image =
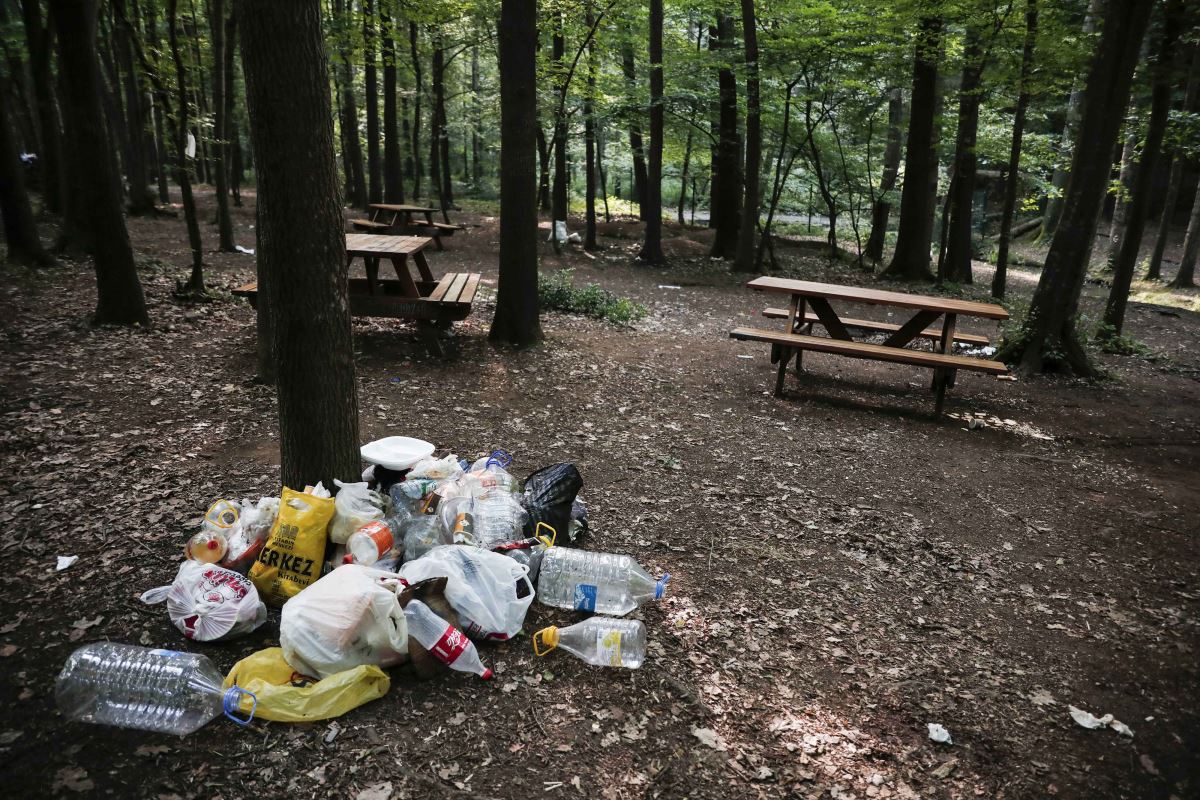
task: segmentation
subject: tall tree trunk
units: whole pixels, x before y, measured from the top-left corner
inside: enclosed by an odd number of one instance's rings
[[[650,124],[650,142],[644,214],[646,222],[644,243],[638,257],[643,263],[658,265],[666,263],[661,246],[662,214],[662,167],[664,136],[664,116],[663,31],[664,17],[663,0],[650,0],[649,15]]]
[[[230,194],[236,207],[241,207],[240,186],[242,175],[241,145],[235,112],[236,89],[235,80],[235,59],[237,35],[236,14],[231,11],[226,17],[225,40],[225,96],[226,152],[230,182]],[[359,180],[362,180],[361,154],[357,163]],[[365,182],[360,195],[365,198]],[[355,134],[357,137],[357,127],[355,123]]]
[[[528,126],[537,119],[536,30],[537,0],[502,0],[499,33],[500,109],[501,118],[500,193],[501,200],[499,270],[496,309],[489,336],[492,341],[524,346],[538,342],[542,337],[539,318],[537,282],[538,269],[535,146],[528,134]]]
[[[43,22],[40,0],[21,0],[26,43],[29,53],[31,74],[38,122],[39,168],[42,179],[43,200],[47,210],[57,213],[62,211],[62,199],[64,172],[61,155],[61,134],[58,110],[55,99],[51,65],[51,34],[49,26]]]
[[[1161,264],[1177,207],[1181,190],[1185,160],[1184,154],[1176,154],[1171,163],[1168,184],[1153,251],[1149,263],[1147,280],[1159,280],[1161,276]],[[1197,102],[1200,97],[1200,46],[1194,45],[1182,109],[1187,113],[1195,113],[1198,107]]]
[[[594,109],[597,67],[595,54],[594,37],[589,37],[587,48],[587,82],[583,108],[585,129],[585,226],[584,249],[590,251],[598,249],[597,239],[595,194],[596,190],[596,127]],[[594,16],[592,0],[587,0],[586,5],[585,22],[590,31],[594,25]]]
[[[639,218],[645,219],[647,172],[641,122],[641,111],[637,101],[637,81],[635,60],[632,42],[627,37],[622,43],[622,68],[628,95],[627,109],[630,146],[633,164],[633,180],[632,195],[639,206]]]
[[[174,135],[176,155],[176,180],[180,190],[192,256],[192,271],[185,288],[188,293],[199,295],[205,292],[203,273],[202,245],[196,207],[192,191],[190,169],[186,152],[189,120],[186,71],[178,39],[178,29],[177,0],[167,0],[168,39],[175,71],[178,96],[176,129]]]
[[[243,36],[243,60],[258,182],[257,228],[259,265],[269,276],[270,297],[260,297],[274,312],[274,350],[278,365],[278,395],[282,483],[292,487],[356,479],[360,470],[358,413],[344,243],[333,134],[328,71],[318,0],[293,0],[284,14],[272,0],[239,0],[237,5]]]
[[[211,0],[210,18],[212,61],[213,59],[212,89],[214,113],[213,153],[214,157],[213,170],[215,177],[215,189],[217,205],[217,221],[219,241],[218,248],[220,252],[235,252],[229,207],[228,182],[228,131],[227,116],[228,110],[225,97],[226,81],[224,72],[226,63],[225,52],[225,19],[224,0]]]
[[[340,121],[341,137],[346,165],[347,203],[357,208],[365,209],[367,204],[367,191],[359,129],[359,120],[356,96],[354,89],[354,73],[351,54],[350,34],[353,17],[353,3],[344,4],[343,0],[335,0],[333,10],[338,27],[338,37],[339,63],[337,69],[340,87]],[[232,41],[228,45],[232,50]]]
[[[938,90],[938,71],[937,60],[943,21],[938,17],[925,17],[920,20],[914,58],[912,95],[905,161],[905,176],[901,197],[900,217],[896,246],[892,261],[882,275],[908,280],[929,280],[933,277],[930,270],[930,247],[932,239],[932,218],[936,200],[936,174],[937,157],[934,131]]]
[[[472,118],[471,129],[471,159],[472,163],[471,180],[475,191],[479,190],[483,177],[482,160],[482,122],[483,110],[480,97],[481,93],[479,61],[479,52],[477,44],[471,47],[471,72],[470,81]]]
[[[101,67],[101,100],[108,128],[110,141],[115,145],[114,154],[117,159],[117,175],[120,188],[126,197],[126,177],[129,173],[130,163],[134,158],[121,95],[121,84],[114,54],[114,38],[110,15],[103,13],[112,9],[107,5],[101,9],[99,28],[99,55]],[[126,212],[129,208],[127,203]]]
[[[129,199],[128,212],[132,215],[142,215],[155,211],[155,197],[149,186],[149,173],[145,135],[145,115],[143,107],[143,93],[140,87],[138,74],[134,67],[132,45],[129,39],[132,34],[132,25],[114,25],[114,46],[118,69],[124,90],[124,104],[128,141],[127,164],[127,177],[129,185]],[[113,0],[112,5],[117,17],[129,20],[124,0]]]
[[[367,168],[368,203],[378,203],[383,201],[384,189],[381,161],[378,98],[378,85],[375,43],[377,28],[374,7],[374,0],[363,0],[362,8],[363,22],[365,102],[366,108]]]
[[[106,135],[100,98],[101,81],[96,47],[98,0],[50,0],[50,15],[57,37],[59,52],[59,71],[63,82],[68,140],[75,155],[70,164],[74,171],[69,182],[86,212],[83,220],[88,230],[97,280],[98,301],[94,319],[95,323],[138,324],[146,325],[149,321],[122,210],[118,183]]]
[[[685,211],[687,204],[687,188],[693,144],[693,132],[692,127],[695,123],[695,117],[693,113],[685,142],[684,156],[681,167],[680,178],[680,189],[677,204],[677,223],[681,226],[685,226]]]
[[[1120,248],[1121,239],[1128,222],[1127,213],[1127,202],[1132,190],[1135,168],[1135,152],[1137,148],[1140,111],[1132,100],[1126,119],[1126,134],[1120,158],[1120,170],[1108,235],[1109,243],[1109,251],[1106,258],[1106,268],[1112,269]]]
[[[1152,6],[1140,0],[1109,0],[1102,25],[1103,31],[1093,57],[1087,82],[1083,114],[1072,156],[1071,175],[1058,228],[1055,233],[1027,317],[1018,336],[1005,340],[1000,356],[1029,372],[1062,365],[1082,375],[1095,374],[1076,330],[1077,308],[1109,172],[1110,156],[1116,142],[1129,97],[1133,74]]]
[[[409,38],[412,67],[415,81],[411,152],[414,160],[413,183],[412,193],[414,198],[421,196],[421,184],[424,171],[421,158],[420,140],[422,99],[424,94],[423,73],[418,48],[419,30],[416,22],[409,22]]]
[[[1195,288],[1195,274],[1197,262],[1200,255],[1200,187],[1198,187],[1195,196],[1186,233],[1182,256],[1178,270],[1174,278],[1169,285],[1173,288]]]
[[[732,269],[738,272],[754,272],[756,268],[755,235],[760,213],[760,173],[762,157],[762,139],[759,100],[759,79],[757,35],[754,0],[741,0],[744,45],[747,74],[747,99],[744,202],[741,215],[737,249]]]
[[[1018,99],[1014,117],[1010,154],[1004,178],[1004,192],[997,260],[991,287],[991,295],[998,299],[1005,297],[1008,256],[1019,183],[1019,171],[1024,128],[1030,97],[1029,85],[1032,69],[1036,42],[1038,17],[1037,0],[1026,0],[1026,28],[1019,81]]]
[[[431,55],[430,72],[433,101],[430,117],[430,132],[429,147],[430,167],[429,171],[430,191],[438,194],[438,206],[444,214],[447,207],[442,171],[443,161],[441,155],[441,114],[439,108],[438,96],[442,91],[441,86],[443,67],[441,61],[443,52],[440,43],[440,34],[435,33],[431,42]]]
[[[550,148],[543,129],[539,123],[536,127],[536,141],[538,158],[540,166],[537,195],[538,199],[538,206],[541,211],[550,211],[552,208],[550,186]]]
[[[70,255],[78,259],[92,252],[92,225],[88,218],[90,212],[82,192],[75,188],[75,182],[78,176],[90,168],[77,147],[67,145],[72,128],[70,102],[72,92],[61,67],[57,70],[56,91],[59,99],[58,106],[62,115],[63,129],[61,156],[62,160],[63,182],[62,204],[63,208],[62,227],[54,248],[57,252]],[[102,90],[97,53],[93,42],[92,53],[96,57],[97,101],[100,105],[101,115],[95,123],[105,127],[98,134],[108,148],[109,139],[99,94]],[[120,170],[114,161],[109,167],[119,205],[122,201]],[[57,32],[58,26],[52,16],[47,16],[48,22]],[[113,159],[112,151],[105,149],[104,158]],[[56,41],[56,50],[61,51],[61,46]],[[96,29],[93,17],[93,34]],[[56,6],[47,6],[52,10]]]
[[[1182,22],[1183,0],[1167,0],[1157,57],[1152,67],[1153,81],[1151,112],[1127,210],[1127,226],[1121,238],[1122,242],[1114,264],[1114,275],[1103,319],[1105,337],[1119,336],[1122,331],[1127,302],[1152,198],[1157,162],[1161,152],[1171,104],[1174,50]]]
[[[736,255],[740,225],[743,182],[741,172],[740,143],[738,131],[738,109],[736,80],[730,65],[723,65],[718,72],[718,115],[717,143],[712,166],[712,182],[710,208],[710,226],[716,230],[709,257],[732,258]],[[723,51],[733,48],[734,28],[732,17],[720,12],[715,28],[710,28],[710,50]]]
[[[903,90],[896,86],[889,93],[887,141],[884,152],[882,173],[877,196],[872,205],[872,226],[865,249],[865,257],[875,262],[882,260],[887,228],[890,216],[891,204],[889,197],[895,186],[898,175],[901,151],[901,127],[903,120]]]
[[[27,192],[23,166],[20,161],[18,144],[10,116],[4,113],[0,118],[0,207],[7,250],[6,260],[10,265],[19,263],[37,266],[52,266],[54,261],[47,253],[41,243]],[[0,97],[8,92],[7,77],[0,72]]]
[[[156,178],[158,199],[161,204],[166,205],[170,202],[169,184],[167,173],[167,165],[169,157],[167,151],[165,125],[166,105],[160,108],[155,105],[157,94],[149,102],[149,112],[152,118]],[[158,26],[156,2],[148,2],[143,4],[145,12],[146,37],[151,50],[157,54],[160,50],[160,42]]]
[[[567,187],[567,127],[563,106],[560,102],[555,108],[553,146],[554,156],[554,171],[552,187],[552,222],[566,221],[568,210]],[[563,34],[563,18],[560,12],[555,18],[555,26],[552,39],[552,55],[556,93],[560,96],[565,92],[566,68],[564,63],[565,51],[565,42]],[[557,228],[552,226],[552,234],[557,247]]]
[[[950,194],[950,215],[945,263],[940,266],[938,279],[966,283],[973,283],[972,264],[973,249],[972,241],[973,204],[977,164],[976,143],[979,119],[980,95],[983,67],[983,53],[980,29],[972,27],[967,30],[959,98],[959,110],[955,152],[954,180]]]
[[[432,62],[432,70],[435,74],[434,81],[434,115],[437,119],[437,135],[434,140],[436,147],[436,156],[440,161],[440,173],[441,183],[439,190],[444,221],[449,222],[446,209],[454,206],[452,179],[452,171],[450,165],[450,144],[445,92],[445,51],[442,29],[438,27],[436,35],[436,49]]]
[[[381,46],[384,102],[383,119],[383,137],[384,141],[383,168],[384,203],[403,203],[405,199],[397,109],[397,63],[395,41],[395,26],[391,16],[384,8],[385,0],[379,0]]]

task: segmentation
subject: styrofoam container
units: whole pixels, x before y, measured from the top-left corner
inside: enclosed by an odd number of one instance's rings
[[[363,460],[392,470],[401,471],[411,467],[434,452],[435,446],[427,441],[405,436],[392,436],[370,442],[360,447],[360,452]]]

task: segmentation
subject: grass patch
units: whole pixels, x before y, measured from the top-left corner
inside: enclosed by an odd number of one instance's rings
[[[600,319],[619,325],[628,325],[645,317],[648,312],[646,307],[629,299],[620,297],[594,283],[590,283],[582,287],[575,287],[573,281],[574,270],[564,269],[548,276],[539,276],[539,301],[542,308],[561,311]]]

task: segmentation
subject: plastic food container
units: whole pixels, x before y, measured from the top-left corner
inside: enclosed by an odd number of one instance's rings
[[[427,441],[405,436],[391,436],[365,444],[360,449],[362,460],[396,471],[402,471],[408,469],[434,452],[435,446]]]

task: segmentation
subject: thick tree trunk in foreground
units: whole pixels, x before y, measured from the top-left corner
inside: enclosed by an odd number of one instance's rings
[[[344,245],[332,123],[329,80],[318,0],[293,0],[284,14],[272,0],[238,0],[237,9],[243,34],[243,60],[258,181],[257,230],[259,267],[271,276],[268,301],[274,313],[274,350],[277,360],[282,482],[296,489],[320,481],[331,488],[333,479],[356,480],[360,471],[357,403]]]
[[[42,181],[43,200],[47,210],[58,214],[62,209],[62,198],[64,171],[61,155],[61,135],[58,110],[55,100],[51,64],[51,34],[49,26],[43,22],[40,0],[22,0],[21,4],[23,15],[26,44],[30,58],[30,68],[38,122],[39,164]]]
[[[1161,267],[1163,256],[1181,191],[1185,159],[1181,153],[1172,160],[1167,189],[1154,247],[1149,263],[1147,280],[1158,280],[1161,276]],[[1188,113],[1195,113],[1200,95],[1200,45],[1193,46],[1193,55],[1186,86],[1183,110]]]
[[[527,127],[537,118],[536,31],[537,0],[502,0],[499,34],[499,58],[501,110],[500,189],[501,201],[499,271],[496,308],[489,336],[492,341],[528,346],[541,340],[538,306],[538,274],[535,146]]]
[[[882,174],[877,197],[872,204],[872,226],[865,249],[864,256],[874,262],[882,260],[887,228],[890,216],[891,204],[888,195],[894,189],[898,175],[901,151],[901,127],[903,120],[903,90],[897,87],[892,89],[889,94],[887,142],[884,153]]]
[[[223,252],[235,252],[229,207],[228,184],[228,110],[225,96],[226,82],[224,70],[226,62],[224,50],[227,45],[224,38],[225,28],[224,0],[212,0],[210,10],[211,44],[213,62],[212,89],[215,125],[213,138],[215,185],[217,205],[218,249]]]
[[[740,225],[743,181],[741,171],[736,81],[731,67],[722,67],[718,72],[718,109],[717,142],[712,163],[712,181],[710,211],[710,226],[716,230],[709,257],[732,258],[736,255]],[[710,29],[710,49],[717,51],[727,50],[733,47],[734,31],[732,19],[724,14],[719,14],[715,29]]]
[[[378,85],[375,43],[377,27],[374,13],[373,0],[363,0],[362,10],[363,20],[364,75],[367,149],[367,169],[368,203],[378,203],[383,201],[384,188],[380,152],[380,141],[378,95]]]
[[[1059,225],[1054,235],[1028,315],[1019,334],[1003,344],[1000,356],[1027,372],[1062,366],[1084,376],[1095,374],[1076,330],[1078,302],[1090,255],[1100,207],[1109,177],[1109,158],[1121,129],[1122,115],[1128,103],[1132,79],[1152,5],[1141,0],[1110,0],[1103,22],[1103,32],[1095,51],[1087,81],[1083,115],[1073,153],[1070,180]]]
[[[937,58],[943,21],[937,17],[927,17],[920,20],[914,58],[911,106],[897,242],[892,261],[882,275],[909,280],[931,280],[930,259],[933,213],[936,201],[937,165],[936,141],[934,132],[938,91]]]
[[[663,0],[650,0],[649,23],[650,115],[650,142],[644,216],[646,222],[644,243],[638,257],[643,263],[658,265],[666,262],[661,247],[662,215],[662,165],[664,138],[664,104],[663,43]]]
[[[639,218],[645,219],[647,172],[641,123],[640,118],[641,112],[636,101],[636,67],[632,42],[627,38],[622,44],[622,68],[628,94],[628,116],[629,136],[633,165],[633,179],[632,196],[639,205]]]
[[[949,197],[950,213],[945,262],[939,265],[939,280],[966,283],[973,283],[972,264],[973,250],[972,241],[973,203],[977,162],[976,151],[983,63],[981,33],[976,27],[967,30],[959,98],[959,110],[955,152],[954,179]]]
[[[50,0],[51,18],[58,38],[60,75],[63,82],[68,140],[75,155],[70,164],[74,171],[70,183],[84,210],[82,220],[89,234],[97,279],[98,301],[94,319],[95,323],[148,324],[148,316],[121,207],[121,199],[104,123],[100,99],[100,75],[95,43],[97,31],[97,0]]]
[[[46,252],[39,237],[24,179],[24,168],[19,159],[18,145],[10,116],[6,114],[0,116],[0,207],[7,249],[7,262],[44,266],[53,265],[53,260]],[[0,73],[0,96],[7,92],[7,78]]]
[[[760,86],[758,62],[757,27],[754,0],[741,0],[744,45],[747,74],[747,102],[744,199],[740,221],[737,247],[733,270],[739,272],[756,272],[755,241],[760,211],[760,173],[762,157],[762,138],[759,99]]]
[[[999,300],[1005,296],[1008,256],[1019,181],[1019,171],[1023,133],[1030,96],[1029,84],[1036,41],[1038,12],[1036,0],[1026,0],[1026,30],[1019,81],[1018,98],[1014,119],[1009,161],[1005,173],[1004,192],[997,260],[991,287],[991,295]]]

